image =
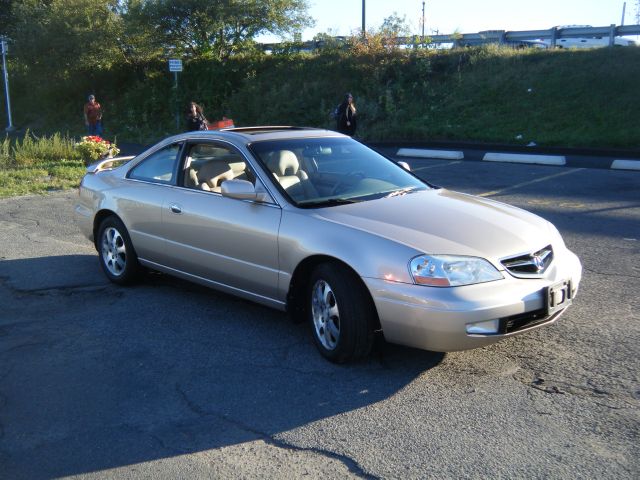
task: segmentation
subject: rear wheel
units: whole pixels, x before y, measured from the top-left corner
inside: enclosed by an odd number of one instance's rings
[[[107,277],[113,282],[119,284],[127,284],[132,282],[138,275],[140,268],[138,263],[138,259],[125,226],[116,216],[110,216],[103,220],[99,227],[98,236],[98,248],[100,263],[103,270]]]
[[[309,319],[314,340],[322,355],[334,363],[341,363],[365,357],[370,353],[374,338],[375,310],[367,291],[359,278],[346,267],[336,263],[325,263],[316,267],[311,276],[307,297]]]

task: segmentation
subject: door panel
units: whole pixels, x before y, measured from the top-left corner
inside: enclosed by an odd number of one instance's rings
[[[167,190],[166,186],[133,181],[125,180],[129,187],[119,188],[119,196],[116,201],[116,211],[119,212],[131,238],[132,243],[139,258],[159,263],[166,261],[165,252],[165,241],[162,237],[162,228],[161,209]]]
[[[280,207],[228,198],[217,193],[174,187],[167,197],[162,209],[163,235],[166,239],[168,256],[167,266],[229,286],[271,298],[277,298],[278,280],[278,233],[281,215]]]
[[[152,153],[132,168],[123,181],[123,185],[118,191],[118,198],[116,198],[116,211],[119,212],[128,230],[135,250],[139,258],[158,263],[164,263],[166,259],[165,241],[162,237],[162,219],[161,210],[166,195],[171,189],[170,185],[174,182],[176,175],[179,155],[182,147],[182,141],[168,145]]]

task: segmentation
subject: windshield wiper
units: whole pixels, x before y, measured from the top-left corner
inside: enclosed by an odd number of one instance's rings
[[[333,206],[349,204],[357,203],[359,201],[354,199],[344,198],[330,198],[330,199],[315,201],[299,202],[299,206],[306,207],[316,207]]]
[[[409,187],[405,188],[393,191],[383,197],[383,198],[387,198],[396,196],[400,196],[404,195],[408,193],[412,193],[415,191],[417,191],[418,187]]]

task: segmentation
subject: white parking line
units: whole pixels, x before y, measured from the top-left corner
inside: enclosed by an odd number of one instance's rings
[[[453,151],[437,150],[423,149],[401,148],[397,152],[396,156],[402,156],[418,158],[427,158],[442,159],[459,160],[464,158],[464,153],[461,151]]]
[[[566,165],[566,159],[564,156],[543,155],[504,153],[486,153],[483,158],[484,161],[504,162],[515,163],[541,164],[546,165]]]
[[[614,160],[611,165],[610,169],[633,170],[640,170],[640,161],[636,160]]]
[[[479,194],[478,196],[485,197],[496,195],[501,193],[519,188],[525,186],[544,181],[551,179],[585,170],[584,168],[579,168],[575,169],[567,170],[559,173],[550,175],[536,179],[530,181],[524,182],[497,190],[487,192]]]

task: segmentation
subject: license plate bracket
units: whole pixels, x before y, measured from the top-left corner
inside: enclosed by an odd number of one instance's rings
[[[565,280],[556,283],[545,288],[545,306],[548,317],[572,304],[572,295],[571,280]]]

